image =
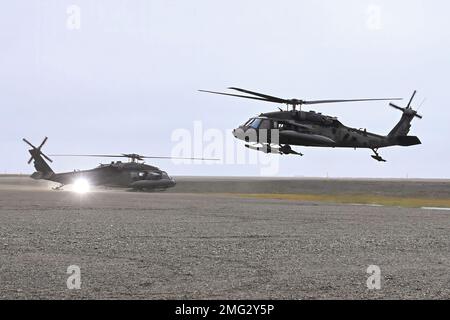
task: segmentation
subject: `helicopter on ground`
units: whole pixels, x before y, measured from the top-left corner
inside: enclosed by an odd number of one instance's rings
[[[154,166],[143,163],[144,159],[178,159],[201,160],[218,160],[216,159],[192,158],[158,157],[159,156],[144,156],[137,154],[128,154],[110,155],[100,154],[78,155],[55,154],[50,156],[102,157],[117,158],[129,158],[129,162],[114,161],[107,164],[101,164],[97,167],[89,170],[76,170],[72,172],[55,173],[44,159],[53,162],[51,158],[43,153],[41,150],[48,138],[46,136],[38,147],[36,147],[23,137],[24,142],[31,146],[29,152],[31,156],[28,163],[34,162],[34,166],[36,170],[30,177],[39,180],[41,179],[56,182],[60,184],[55,190],[59,190],[66,185],[73,184],[82,192],[90,187],[90,185],[99,186],[129,188],[134,190],[149,191],[163,191],[176,185],[175,179],[171,177],[164,171]]]
[[[401,119],[387,135],[380,135],[369,132],[365,129],[358,129],[344,126],[337,118],[312,111],[302,111],[300,106],[305,105],[350,102],[356,102],[392,100],[403,100],[399,98],[365,99],[335,100],[315,100],[285,99],[240,88],[230,87],[229,89],[241,92],[248,95],[226,93],[204,90],[198,91],[216,94],[276,103],[287,104],[287,110],[280,109],[275,112],[262,113],[258,116],[251,118],[244,124],[233,130],[233,134],[237,139],[244,140],[247,148],[265,153],[288,154],[303,156],[303,154],[292,149],[291,145],[340,148],[368,148],[374,152],[373,159],[383,162],[387,161],[378,154],[378,148],[393,146],[408,146],[421,144],[420,138],[408,135],[413,117],[422,118],[411,106],[412,101],[416,93],[414,92],[408,104],[405,108],[397,106],[391,102],[390,106],[403,112]]]

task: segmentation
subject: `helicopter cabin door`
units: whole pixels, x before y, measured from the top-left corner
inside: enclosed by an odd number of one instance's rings
[[[258,141],[261,143],[269,143],[270,145],[272,138],[272,130],[274,129],[278,129],[278,123],[275,121],[268,119],[259,119],[261,120],[258,127]]]

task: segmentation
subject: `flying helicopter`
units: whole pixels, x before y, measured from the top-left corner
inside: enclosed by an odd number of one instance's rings
[[[251,118],[242,125],[233,130],[233,134],[237,139],[244,140],[247,148],[266,153],[274,153],[284,155],[290,154],[303,156],[303,154],[292,149],[291,145],[319,147],[344,148],[365,148],[373,150],[372,158],[378,161],[385,162],[378,152],[379,148],[394,146],[409,146],[422,144],[418,137],[408,135],[413,118],[423,118],[410,106],[417,92],[415,90],[406,107],[401,107],[391,102],[390,106],[403,112],[399,121],[387,135],[382,135],[369,132],[365,129],[358,129],[345,126],[335,117],[312,111],[302,111],[301,106],[306,105],[327,104],[332,103],[403,100],[399,98],[363,99],[331,100],[316,100],[286,99],[235,87],[229,88],[247,95],[203,90],[198,91],[203,92],[288,105],[287,109],[274,112],[261,113],[259,116]]]
[[[33,160],[36,171],[29,177],[39,180],[47,180],[59,183],[60,185],[52,189],[59,190],[66,185],[73,184],[78,191],[83,192],[88,190],[90,185],[99,186],[129,188],[134,190],[149,191],[163,191],[176,185],[176,181],[165,172],[157,167],[143,163],[144,159],[178,159],[201,160],[218,160],[216,159],[194,158],[160,157],[158,156],[145,156],[137,154],[91,154],[87,155],[77,154],[51,154],[52,157],[68,156],[81,157],[97,157],[120,158],[128,158],[129,162],[113,161],[107,164],[101,164],[95,168],[87,170],[76,170],[72,172],[56,173],[52,170],[46,161],[53,162],[51,158],[42,152],[42,148],[48,139],[46,136],[38,148],[23,137],[23,141],[32,147],[29,150],[31,157],[28,162],[29,165]]]

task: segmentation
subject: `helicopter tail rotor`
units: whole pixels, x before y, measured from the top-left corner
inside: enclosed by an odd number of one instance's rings
[[[45,161],[44,158],[50,162],[54,162],[47,156],[41,150],[43,146],[49,138],[45,137],[41,144],[37,147],[30,142],[26,138],[21,139],[32,148],[28,150],[31,156],[31,158],[27,161],[29,165],[34,159],[34,166],[36,171],[31,177],[35,179],[47,179],[54,175],[54,171],[50,167]]]
[[[44,157],[44,158],[50,162],[53,162],[53,160],[51,159],[41,151],[42,148],[48,139],[48,137],[45,137],[41,144],[37,147],[36,147],[30,142],[27,139],[23,138],[22,140],[30,146],[33,148],[29,150],[32,155],[30,159],[28,160],[28,164],[30,164],[35,157],[40,156]]]
[[[407,114],[411,115],[420,119],[424,118],[416,112],[418,111],[412,109],[411,104],[417,92],[417,90],[415,90],[412,95],[408,103],[407,107],[404,108],[397,105],[391,102],[389,105],[394,108],[401,111],[405,114]]]
[[[422,115],[419,115],[416,110],[413,109],[411,105],[414,98],[417,92],[415,89],[406,107],[401,107],[393,103],[388,104],[392,107],[398,110],[402,111],[402,116],[398,123],[395,126],[388,135],[390,137],[395,137],[396,140],[401,139],[397,142],[401,145],[407,145],[418,144],[421,142],[418,139],[413,141],[410,137],[407,137],[411,126],[411,121],[416,117],[422,119]]]

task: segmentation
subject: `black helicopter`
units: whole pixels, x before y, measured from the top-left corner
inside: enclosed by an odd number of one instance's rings
[[[276,103],[286,104],[289,108],[284,112],[280,107],[278,112],[261,113],[258,117],[252,118],[238,128],[233,130],[233,135],[237,138],[247,142],[246,147],[251,149],[268,153],[304,155],[292,149],[291,145],[320,147],[369,148],[374,152],[373,159],[385,162],[378,152],[379,148],[391,146],[408,146],[422,144],[417,136],[408,136],[411,121],[414,117],[423,118],[410,106],[416,93],[414,92],[407,106],[403,108],[396,105],[391,102],[390,106],[403,112],[401,119],[387,135],[380,135],[371,133],[364,129],[358,129],[344,126],[337,118],[312,111],[301,111],[301,105],[308,105],[332,103],[391,100],[403,100],[399,98],[365,99],[335,100],[317,100],[285,99],[235,87],[229,88],[249,95],[234,94],[204,90],[198,91]],[[296,110],[297,105],[300,110]],[[251,142],[255,144],[247,144]]]
[[[127,158],[132,160],[124,163],[120,161],[112,162],[108,164],[101,164],[96,168],[88,170],[76,170],[72,172],[55,173],[44,159],[53,162],[50,158],[41,151],[48,138],[46,136],[42,143],[36,147],[24,138],[23,141],[32,147],[29,151],[31,157],[27,163],[34,161],[34,166],[36,170],[30,177],[34,179],[44,179],[61,184],[53,189],[58,190],[66,185],[73,184],[77,185],[83,189],[91,185],[100,186],[130,188],[135,190],[150,191],[162,191],[175,186],[176,182],[174,178],[170,177],[166,172],[156,167],[139,162],[145,159],[179,159],[202,160],[218,160],[216,159],[192,158],[184,158],[145,156],[134,154],[106,155],[99,154],[83,155],[69,155],[55,154],[49,156],[83,156],[94,157]]]

